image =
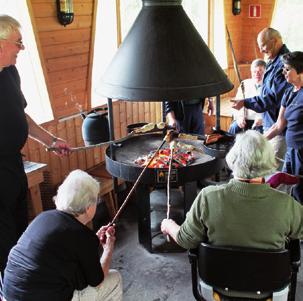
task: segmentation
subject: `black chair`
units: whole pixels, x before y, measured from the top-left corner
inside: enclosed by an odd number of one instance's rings
[[[203,243],[196,249],[189,250],[189,258],[191,265],[193,294],[196,300],[207,301],[219,300],[223,301],[228,300],[273,300],[281,300],[295,301],[297,274],[300,264],[300,244],[299,240],[292,240],[286,250],[265,250],[236,247],[218,247]]]

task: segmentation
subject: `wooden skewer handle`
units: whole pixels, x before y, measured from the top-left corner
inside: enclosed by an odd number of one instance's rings
[[[119,209],[110,223],[111,226],[116,220],[125,206],[126,206],[127,202],[139,183],[145,171],[151,163],[166,141],[166,137],[165,137],[156,151],[147,163],[143,170],[141,172],[139,176],[134,184],[132,188],[129,192],[127,196]]]

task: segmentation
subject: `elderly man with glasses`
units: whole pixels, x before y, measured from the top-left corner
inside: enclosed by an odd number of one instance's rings
[[[280,33],[276,30],[272,28],[265,28],[258,34],[257,41],[261,53],[263,53],[267,62],[266,70],[264,76],[262,89],[260,95],[239,100],[231,100],[233,103],[233,108],[238,110],[242,108],[243,106],[256,112],[260,113],[264,112],[263,119],[263,128],[265,133],[277,120],[282,97],[286,89],[291,86],[287,82],[282,72],[283,65],[281,61],[281,56],[289,51],[287,47],[283,42]],[[276,157],[283,160],[286,149],[284,133],[280,134],[270,141],[273,145]]]
[[[9,251],[16,243],[18,239],[25,229],[28,223],[26,198],[27,192],[27,180],[22,159],[21,150],[26,142],[28,135],[42,144],[55,147],[57,155],[65,155],[69,153],[69,147],[66,142],[54,136],[35,123],[35,121],[23,111],[26,106],[26,101],[21,90],[20,79],[18,72],[15,66],[19,51],[25,49],[22,39],[19,22],[10,16],[4,15],[0,15],[0,94],[1,99],[0,122],[0,192],[1,190],[0,205],[0,273],[4,271]]]

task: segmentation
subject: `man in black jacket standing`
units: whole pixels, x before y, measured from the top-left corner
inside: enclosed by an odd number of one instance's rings
[[[191,100],[165,101],[164,104],[164,108],[167,120],[168,125],[176,129],[177,131],[185,133],[194,134],[204,135],[204,125],[203,110],[205,99],[195,99]],[[213,113],[213,106],[212,99],[208,97],[208,113],[211,114]]]
[[[65,155],[69,153],[69,148],[66,142],[56,137],[39,126],[24,110],[27,104],[24,96],[21,90],[21,86],[19,74],[15,66],[19,51],[25,49],[20,31],[20,25],[18,21],[11,17],[6,15],[0,15],[0,99],[1,103],[0,118],[0,187],[1,194],[0,202],[0,274],[4,271],[9,251],[16,243],[18,239],[25,229],[28,221],[26,196],[28,187],[22,159],[21,150],[26,142],[28,135],[44,145],[55,147],[58,155]]]

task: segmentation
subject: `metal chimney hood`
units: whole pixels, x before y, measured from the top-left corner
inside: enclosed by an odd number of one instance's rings
[[[186,100],[223,94],[231,90],[233,86],[209,49],[186,14],[182,6],[182,0],[142,0],[143,6],[133,25],[103,76],[99,90],[102,95],[112,99],[119,99],[133,101],[161,101],[165,100],[172,101],[181,99]]]

